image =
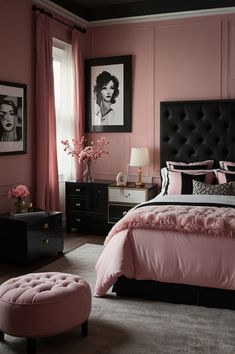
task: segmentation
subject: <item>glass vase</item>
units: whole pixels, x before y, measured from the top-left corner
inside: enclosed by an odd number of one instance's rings
[[[23,198],[19,197],[16,198],[15,207],[15,213],[22,213],[22,212],[25,208],[25,200],[24,202]]]
[[[84,161],[85,166],[83,174],[83,182],[92,182],[95,180],[92,177],[91,171],[91,167],[92,163],[91,159],[89,159]]]

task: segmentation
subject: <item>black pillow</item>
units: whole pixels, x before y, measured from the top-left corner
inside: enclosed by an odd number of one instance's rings
[[[206,165],[174,165],[174,170],[208,170],[208,166]]]
[[[193,180],[200,181],[200,182],[204,182],[207,174],[196,175],[192,175],[184,173],[182,173],[182,189],[181,194],[193,194]]]

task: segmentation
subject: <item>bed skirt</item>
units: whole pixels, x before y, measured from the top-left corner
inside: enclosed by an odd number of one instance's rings
[[[203,287],[180,284],[165,283],[156,281],[129,279],[121,275],[113,286],[112,291],[116,293],[117,296],[137,297],[154,300],[173,303],[196,305],[208,307],[223,308],[235,310],[235,290],[228,290]]]

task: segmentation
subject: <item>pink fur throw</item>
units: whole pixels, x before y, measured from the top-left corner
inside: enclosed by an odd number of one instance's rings
[[[105,246],[115,234],[125,229],[136,228],[146,228],[173,231],[179,231],[187,233],[200,233],[211,236],[230,237],[235,237],[235,209],[229,207],[197,206],[167,205],[159,205],[157,206],[146,206],[135,209],[131,209],[125,216],[114,225],[105,240]]]

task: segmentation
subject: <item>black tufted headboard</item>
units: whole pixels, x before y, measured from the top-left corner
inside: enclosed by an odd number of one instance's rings
[[[160,140],[161,162],[161,167],[165,167],[165,161],[169,160],[189,162],[206,160],[209,159],[214,159],[215,163],[214,167],[218,167],[218,161],[221,160],[235,161],[235,100],[202,100],[198,101],[182,101],[160,102]]]

